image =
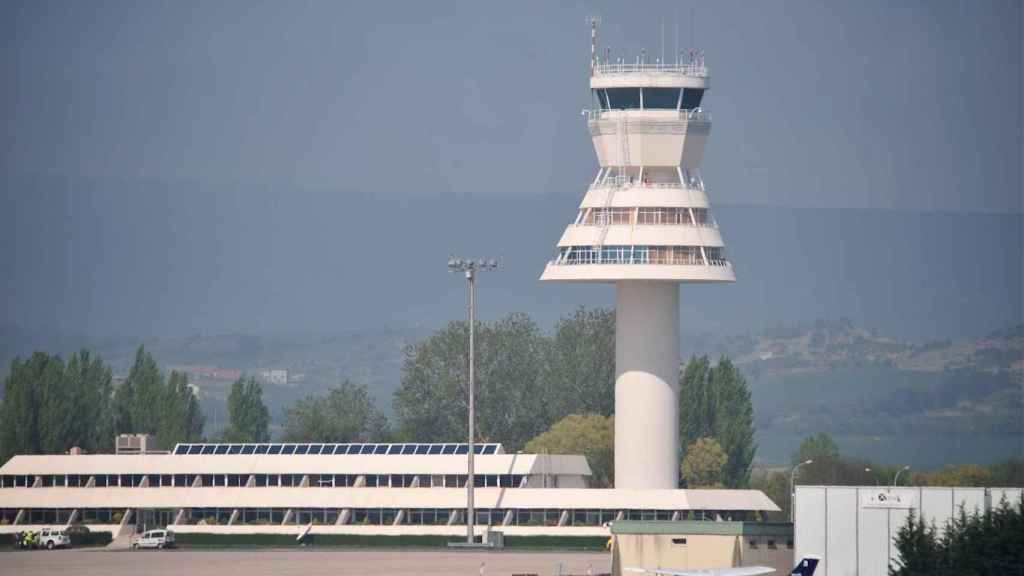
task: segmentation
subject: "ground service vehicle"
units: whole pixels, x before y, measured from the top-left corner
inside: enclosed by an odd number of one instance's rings
[[[175,547],[175,537],[173,532],[168,530],[150,530],[138,536],[133,540],[131,545],[133,549],[146,548],[152,548],[159,549]]]

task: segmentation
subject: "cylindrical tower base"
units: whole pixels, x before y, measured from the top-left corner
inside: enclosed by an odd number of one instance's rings
[[[616,328],[615,447],[615,487],[626,489],[677,489],[679,476],[678,421],[679,318],[679,284],[671,282],[621,281],[617,283]]]

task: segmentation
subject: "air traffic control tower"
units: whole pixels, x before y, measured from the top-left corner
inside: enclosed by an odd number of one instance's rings
[[[599,59],[594,42],[591,49],[590,82],[594,109],[584,111],[600,167],[584,197],[577,216],[560,238],[556,255],[545,268],[540,280],[556,282],[604,282],[616,284],[615,487],[623,489],[677,489],[679,472],[678,374],[680,362],[679,311],[679,284],[691,282],[735,282],[733,269],[725,254],[723,240],[710,211],[709,197],[699,170],[711,124],[710,114],[701,106],[710,81],[702,56],[692,52],[679,63],[649,62],[643,56],[631,63]]]

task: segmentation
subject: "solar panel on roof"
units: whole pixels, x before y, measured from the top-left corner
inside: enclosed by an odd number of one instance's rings
[[[443,449],[443,445],[435,444],[434,445],[430,445],[428,453],[432,455],[439,454],[440,454],[442,449]]]
[[[375,446],[371,444],[368,444],[363,446],[362,451],[361,449],[360,454],[373,454],[375,447]]]
[[[269,446],[268,454],[272,455],[276,455],[281,453],[282,449],[282,445],[278,444],[274,444]]]
[[[256,446],[252,444],[244,444],[241,449],[241,454],[246,455],[253,454],[256,448]]]
[[[416,446],[416,454],[427,454],[429,450],[429,445],[421,444]]]
[[[205,455],[214,454],[216,446],[212,445],[203,445],[201,454]]]
[[[457,444],[456,447],[455,453],[458,454],[468,454],[468,445],[464,444]]]
[[[201,445],[194,444],[189,446],[189,449],[188,454],[200,454],[202,451],[202,445]]]
[[[348,454],[359,454],[362,448],[362,444],[352,444],[348,445]]]
[[[219,455],[226,454],[228,450],[229,446],[227,445],[216,445],[215,447],[215,451],[214,453]]]
[[[296,446],[291,444],[286,444],[282,446],[281,453],[283,455],[287,455],[294,454]]]
[[[444,445],[441,453],[446,455],[455,453],[456,447],[458,447],[454,444],[448,444]]]
[[[349,449],[349,445],[345,444],[340,444],[335,447],[334,455],[342,455],[347,454]]]
[[[178,444],[175,448],[174,454],[178,455],[183,454],[187,454],[189,446],[190,445]]]
[[[485,445],[482,454],[494,454],[497,446],[493,444],[488,444],[490,445]]]
[[[406,444],[403,445],[401,454],[407,455],[410,454],[414,454],[416,450],[416,444]]]
[[[372,453],[377,454],[387,454],[388,452],[389,446],[385,444],[381,444],[376,446],[374,452]]]
[[[242,446],[240,445],[231,445],[228,449],[227,453],[230,454],[234,455],[235,454],[239,454],[241,451]]]
[[[307,454],[309,450],[310,446],[308,445],[299,445],[294,447],[294,454]]]
[[[268,445],[259,445],[255,447],[255,454],[267,454],[269,447]]]
[[[388,453],[389,455],[400,454],[402,449],[402,445],[398,444],[391,444],[388,449]]]

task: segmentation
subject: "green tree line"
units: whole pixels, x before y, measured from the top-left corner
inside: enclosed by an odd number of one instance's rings
[[[580,308],[557,322],[552,333],[545,333],[524,313],[477,325],[476,388],[477,440],[503,443],[508,453],[526,449],[550,454],[581,453],[589,458],[595,486],[614,485],[615,311]],[[203,417],[185,376],[176,372],[163,376],[154,358],[140,346],[125,382],[113,387],[109,368],[86,352],[73,356],[65,368],[59,357],[38,353],[24,363],[16,360],[5,384],[5,399],[0,411],[0,454],[62,452],[76,445],[90,451],[109,450],[114,434],[127,432],[155,434],[161,448],[168,449],[178,442],[199,440],[203,434]],[[375,405],[365,386],[347,380],[322,394],[305,396],[282,412],[282,440],[297,442],[350,442],[375,441],[464,442],[467,433],[468,325],[455,321],[404,351],[401,382],[394,396],[394,418],[391,423]],[[752,406],[746,380],[726,357],[714,365],[704,357],[692,359],[679,373],[681,464],[687,451],[696,465],[682,471],[685,485],[746,487],[754,454]],[[244,376],[232,384],[228,398],[229,424],[217,440],[260,442],[270,440],[270,416],[263,399],[263,388],[256,379]],[[702,450],[721,450],[723,465],[709,469]]]
[[[889,568],[890,576],[956,576],[972,574],[1020,574],[1024,569],[1024,496],[1012,504],[1004,499],[997,507],[970,515],[961,507],[958,515],[942,528],[925,524],[922,518],[911,509],[906,522],[899,530],[895,539],[898,557]]]
[[[90,452],[107,452],[112,451],[114,436],[121,433],[148,433],[156,436],[158,445],[166,450],[177,442],[197,440],[201,437],[204,421],[199,405],[183,374],[173,372],[166,378],[159,370],[152,356],[140,345],[128,376],[118,387],[114,387],[110,368],[87,350],[73,354],[66,363],[59,356],[37,351],[26,360],[14,359],[4,385],[4,394],[0,409],[0,463],[15,454],[62,453],[76,446]]]
[[[512,314],[491,324],[479,323],[476,332],[476,413],[479,439],[502,442],[508,452],[522,450],[550,453],[582,453],[588,456],[595,486],[614,484],[613,454],[615,381],[615,322],[613,310],[580,308],[557,322],[551,334],[545,334],[526,314]],[[707,357],[693,358],[679,374],[681,459],[699,439],[711,439],[726,457],[720,469],[702,473],[701,477],[682,475],[687,485],[747,486],[755,450],[752,406],[748,386],[742,374],[726,357],[713,365]],[[433,442],[462,441],[467,435],[468,324],[455,321],[405,352],[401,384],[394,397],[395,433],[399,439]]]

